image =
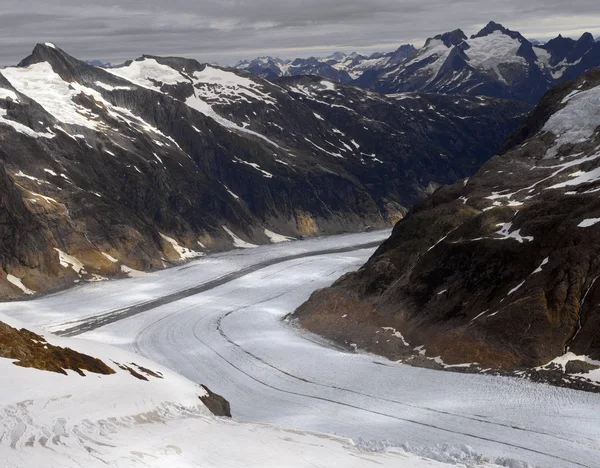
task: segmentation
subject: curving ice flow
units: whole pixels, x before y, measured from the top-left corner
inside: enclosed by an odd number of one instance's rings
[[[127,280],[94,284],[34,301],[0,305],[0,310],[21,320],[87,339],[112,344],[148,357],[198,383],[203,383],[230,400],[234,417],[243,421],[274,423],[298,429],[314,430],[353,438],[368,447],[402,446],[409,451],[440,460],[475,464],[484,455],[489,461],[505,466],[523,466],[517,460],[544,467],[595,467],[600,457],[600,395],[559,388],[518,379],[435,371],[407,366],[365,353],[350,353],[328,345],[318,338],[291,327],[282,319],[304,301],[315,289],[328,286],[343,273],[359,268],[375,249],[364,245],[385,239],[387,231],[280,244],[204,257],[182,267]]]

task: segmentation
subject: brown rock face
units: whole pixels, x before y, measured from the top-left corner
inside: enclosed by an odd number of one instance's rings
[[[595,70],[550,92],[512,140],[512,146],[505,153],[490,160],[470,180],[442,188],[416,207],[396,225],[391,236],[361,269],[340,279],[330,288],[316,292],[295,314],[301,324],[311,330],[343,343],[355,343],[360,347],[394,358],[408,353],[419,352],[430,358],[440,357],[447,364],[478,363],[482,366],[505,369],[539,366],[568,351],[600,359],[600,240],[600,177],[600,133],[592,128],[586,138],[568,136],[588,125],[595,118],[584,111],[600,92],[600,70]],[[381,338],[385,330],[381,327],[396,329],[403,338]]]
[[[62,348],[47,343],[44,338],[25,329],[18,330],[0,322],[0,357],[17,360],[16,365],[23,367],[28,367],[60,373],[67,375],[66,370],[72,370],[84,376],[84,370],[94,373],[107,375],[116,373],[99,359],[77,352],[69,348]]]
[[[208,394],[199,398],[209,410],[216,416],[227,417],[231,417],[231,411],[229,402],[223,397],[213,392],[207,387],[203,385],[199,385]]]

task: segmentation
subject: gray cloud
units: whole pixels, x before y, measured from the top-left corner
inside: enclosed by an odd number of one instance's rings
[[[144,54],[179,55],[227,64],[243,58],[264,54],[291,57],[326,54],[335,50],[360,51],[390,50],[404,43],[422,43],[427,37],[459,27],[469,33],[474,32],[490,20],[497,21],[530,37],[547,38],[559,34],[577,36],[586,30],[600,35],[600,6],[596,0],[502,0],[295,0],[127,0],[54,0],[51,6],[47,0],[4,0],[0,18],[0,65],[15,64],[30,52],[36,42],[52,41],[78,58],[107,60],[115,63]]]

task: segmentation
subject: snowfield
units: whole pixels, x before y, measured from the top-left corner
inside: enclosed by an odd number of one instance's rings
[[[111,376],[88,373],[84,378],[69,370],[67,375],[15,366],[9,359],[0,358],[0,374],[3,378],[0,393],[0,456],[4,468],[40,467],[191,467],[328,467],[340,462],[346,467],[358,467],[373,463],[391,467],[437,467],[443,465],[398,450],[376,453],[363,450],[348,440],[325,435],[254,424],[241,424],[212,416],[198,397],[207,393],[194,383],[138,355],[89,341],[60,338],[45,334],[48,342],[99,357],[117,372]],[[115,363],[131,365],[148,380],[139,380]],[[0,314],[0,321],[20,329],[21,324]]]
[[[252,425],[208,421],[207,417],[174,417],[158,428],[146,426],[144,440],[136,440],[137,425],[120,428],[110,453],[132,452],[124,441],[127,436],[141,444],[138,452],[151,456],[128,455],[138,463],[175,466],[164,458],[157,462],[152,456],[169,457],[211,456],[203,466],[272,466],[264,462],[252,463],[242,457],[228,464],[217,457],[253,454],[263,437],[277,440],[276,455],[290,447],[291,459],[302,451],[306,465],[283,462],[276,466],[335,466],[371,466],[373,462],[391,466],[437,466],[414,456],[471,466],[486,466],[597,467],[600,459],[600,395],[544,385],[520,379],[435,371],[402,365],[365,353],[353,353],[330,346],[319,338],[296,329],[281,319],[307,299],[315,289],[327,286],[344,273],[358,268],[375,250],[366,246],[388,237],[388,231],[275,244],[204,257],[180,267],[125,280],[91,284],[32,301],[1,304],[0,312],[48,330],[85,339],[83,342],[112,344],[161,364],[161,372],[175,371],[197,384],[204,384],[230,401],[234,418]],[[356,447],[329,437],[303,434],[307,430],[351,438],[361,449],[388,450],[381,453],[358,451]],[[188,424],[214,424],[209,431],[193,430]],[[156,443],[170,439],[183,452]],[[277,424],[294,430],[277,429],[255,423]],[[388,332],[382,339],[401,339]]]

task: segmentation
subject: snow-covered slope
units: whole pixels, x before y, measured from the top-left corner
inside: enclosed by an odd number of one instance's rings
[[[103,375],[85,371],[83,376],[68,370],[67,375],[33,368],[25,368],[14,365],[11,359],[0,357],[0,457],[5,468],[18,468],[29,466],[55,468],[116,466],[121,467],[197,467],[210,468],[259,466],[264,467],[327,467],[340,463],[345,467],[360,467],[370,464],[393,467],[441,467],[446,465],[397,450],[375,453],[361,450],[349,440],[265,425],[242,424],[213,417],[199,399],[206,391],[190,381],[140,356],[89,341],[60,338],[43,333],[48,344],[72,349],[99,358],[115,371],[112,375]],[[0,314],[0,322],[21,329],[21,323]]]
[[[430,188],[471,174],[514,127],[528,108],[501,101],[413,95],[402,100],[316,78],[286,78],[277,85],[240,71],[203,64],[193,60],[147,56],[106,70],[75,59],[53,44],[40,44],[17,66],[0,71],[0,187],[4,195],[1,208],[7,221],[0,227],[2,264],[0,275],[0,298],[52,290],[84,280],[96,280],[160,268],[214,251],[270,243],[283,239],[361,230],[389,225]],[[473,132],[475,125],[485,130]]]
[[[298,311],[304,324],[312,330],[340,340],[348,340],[373,351],[423,365],[434,362],[476,368],[505,369],[560,385],[598,391],[600,362],[600,317],[598,309],[600,266],[598,236],[600,213],[600,68],[551,90],[509,143],[505,152],[487,162],[472,178],[439,190],[396,225],[391,237],[358,273],[345,277],[332,288],[318,293]],[[405,339],[386,343],[377,339],[381,327],[394,327]],[[348,313],[341,333],[338,315]]]

